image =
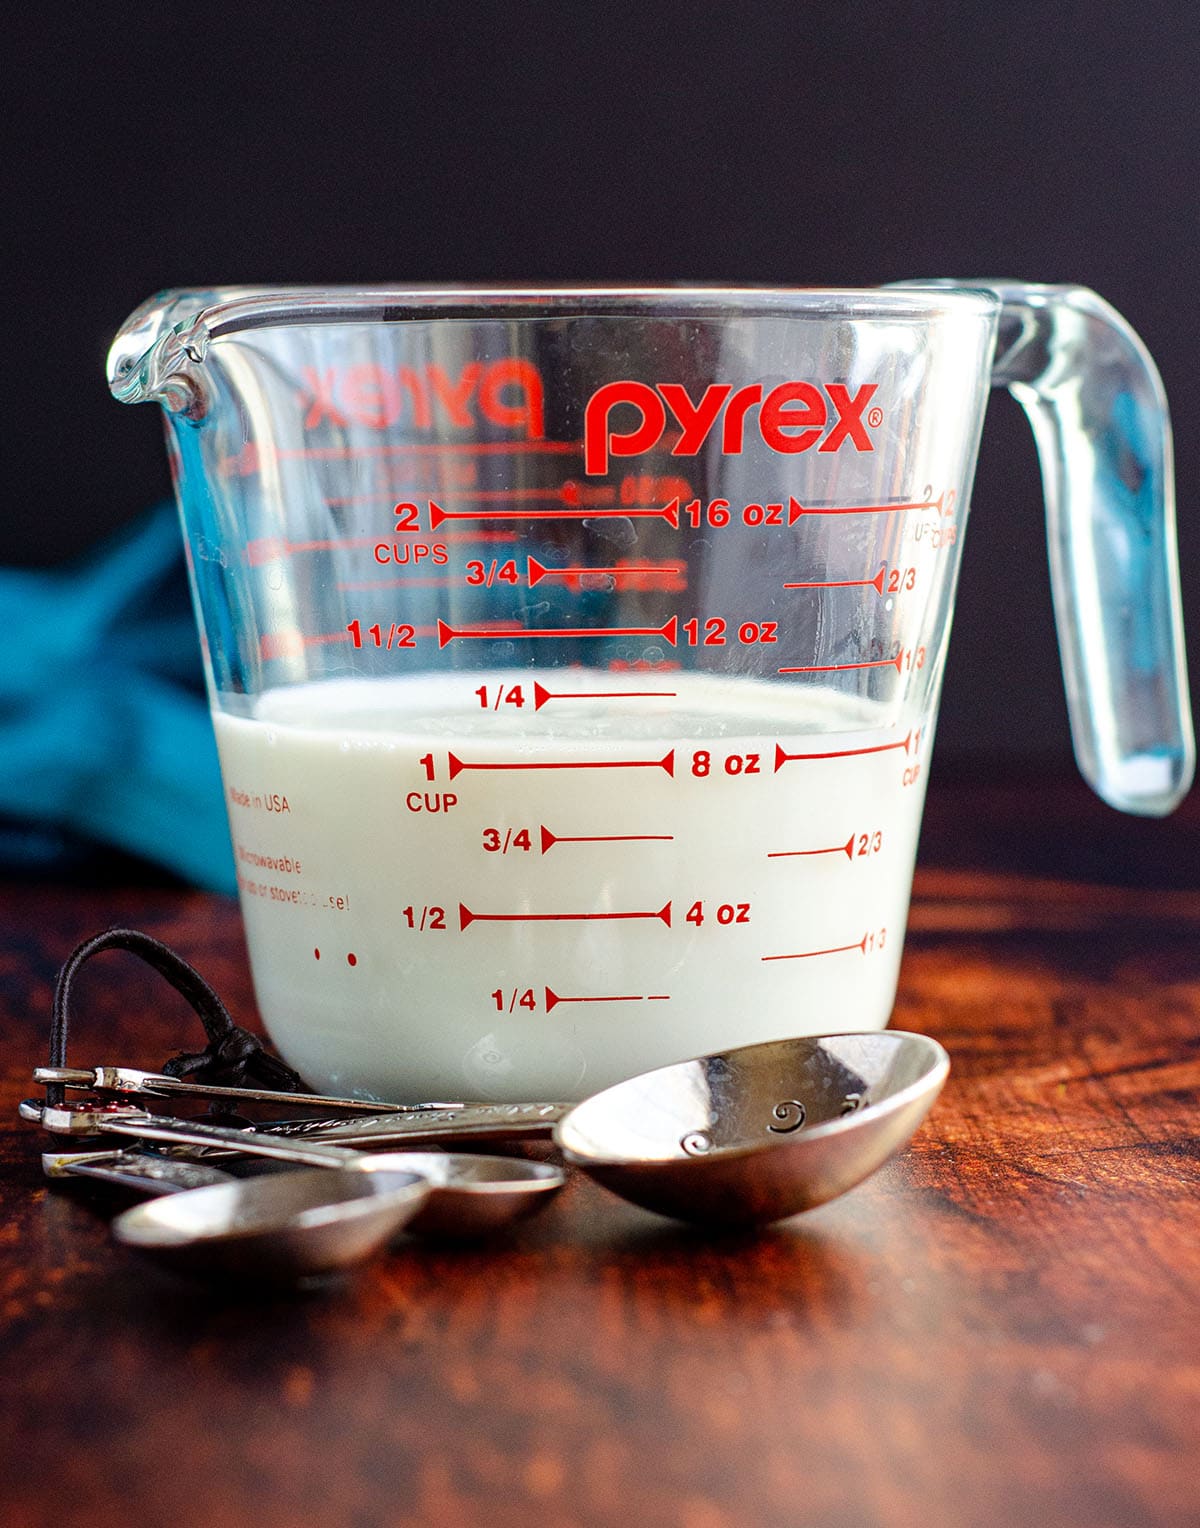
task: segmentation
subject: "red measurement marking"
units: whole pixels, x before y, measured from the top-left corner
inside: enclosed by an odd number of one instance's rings
[[[788,526],[792,525],[804,515],[835,515],[900,513],[930,509],[936,509],[940,514],[943,509],[944,493],[934,500],[913,501],[898,503],[861,504],[850,505],[810,507],[802,505],[794,496],[789,499]]]
[[[661,674],[673,673],[681,670],[683,664],[677,659],[660,658],[656,660],[609,658],[605,665],[608,671],[615,673],[630,674],[634,673]]]
[[[500,623],[488,627],[454,628],[439,618],[437,625],[439,649],[456,639],[485,639],[517,635],[530,638],[553,638],[562,639],[586,637],[658,636],[674,647],[677,642],[678,618],[673,616],[663,626],[639,628],[628,627],[531,628],[521,626],[514,622]]]
[[[282,657],[299,655],[306,647],[325,645],[350,640],[348,632],[320,634],[304,634],[294,630],[261,634],[259,645],[261,658],[265,661]]]
[[[506,502],[548,500],[561,500],[568,503],[579,503],[577,486],[569,482],[559,487],[534,487],[473,490],[463,489],[446,490],[442,496],[450,499],[479,502]]]
[[[842,664],[782,667],[776,671],[781,674],[840,672],[887,666],[893,666],[899,674],[901,672],[904,654],[902,650],[895,658],[864,661]]]
[[[848,587],[874,587],[881,596],[884,591],[884,581],[886,565],[881,565],[877,574],[872,579],[830,581],[789,582],[782,586],[785,590]]]
[[[589,504],[600,506],[612,505],[616,498],[616,489],[608,485],[583,485],[572,479],[567,479],[555,487],[532,487],[513,489],[487,489],[479,490],[448,488],[444,490],[442,496],[447,499],[479,502],[529,500],[551,500],[574,506]]]
[[[535,441],[521,440],[508,442],[403,443],[368,447],[312,447],[280,450],[273,454],[279,459],[330,459],[360,458],[403,455],[483,455],[514,454],[581,455],[583,442]],[[239,452],[222,459],[218,469],[224,477],[234,472],[245,477],[259,471],[259,453],[251,441]]]
[[[444,575],[424,577],[399,576],[388,578],[341,581],[336,582],[335,587],[340,591],[378,590],[401,587],[406,589],[425,587],[431,588],[456,587],[461,585],[461,576]]]
[[[466,629],[458,630],[451,628],[439,618],[436,629],[439,648],[444,648],[449,642],[457,637],[482,637],[505,638],[517,635],[523,636],[532,634],[515,619],[496,620],[489,628]]]
[[[648,691],[628,692],[549,692],[540,683],[535,681],[534,686],[535,711],[541,709],[548,701],[571,699],[649,698],[676,698],[677,692]]]
[[[410,442],[375,446],[313,447],[280,450],[276,454],[279,459],[333,459],[381,457],[400,455],[491,455],[518,454],[581,455],[582,442],[520,440],[508,442],[450,442],[424,443]]]
[[[296,553],[361,548],[375,544],[381,538],[361,536],[357,537],[331,538],[294,542],[278,537],[258,538],[246,543],[246,559],[249,566],[258,566]]]
[[[578,505],[581,501],[579,486],[569,480],[560,487],[537,487],[472,490],[461,489],[441,490],[443,498],[455,500],[486,502],[545,501]],[[378,489],[340,496],[327,496],[325,502],[332,507],[382,501],[393,502],[396,492],[402,485],[397,481],[390,492],[384,489]],[[610,490],[607,497],[610,503],[616,491]]]
[[[541,851],[544,856],[555,843],[594,843],[658,841],[673,841],[674,835],[626,834],[616,835],[572,836],[554,834],[544,824],[540,826],[541,843]]]
[[[663,563],[643,565],[630,565],[599,567],[588,566],[546,567],[530,555],[528,559],[528,583],[531,588],[546,577],[578,577],[586,575],[608,575],[619,581],[623,576],[654,575],[677,576],[683,571],[682,566]]]
[[[530,510],[520,509],[448,511],[431,499],[429,503],[430,515],[430,529],[435,530],[447,520],[530,519],[582,519],[651,517],[664,519],[677,529],[679,522],[679,499],[676,497],[662,507],[630,506],[618,508],[586,507],[572,508],[565,505],[560,508]]]
[[[467,770],[514,770],[624,768],[661,768],[674,777],[674,748],[661,759],[651,760],[590,760],[542,762],[476,762],[462,761],[452,753],[448,753],[449,777],[452,781],[461,772]]]
[[[669,1000],[669,995],[614,995],[592,996],[560,996],[547,986],[545,990],[545,1006],[548,1013],[557,1005],[568,1003],[588,1003],[603,1002],[607,1003],[662,1000]]]
[[[875,745],[857,749],[839,750],[824,752],[787,753],[780,744],[776,743],[775,764],[775,773],[787,762],[850,757],[873,754],[901,748],[907,755],[912,739],[911,731],[903,740],[885,744]]]
[[[262,634],[259,641],[260,656],[264,661],[281,657],[299,655],[307,647],[352,641],[349,632],[345,630],[340,632],[307,634],[292,630]],[[412,636],[432,637],[435,633],[434,627],[416,626],[412,628]],[[381,639],[379,643],[362,641],[362,647],[384,648],[387,634],[381,627]],[[395,634],[397,628],[393,622],[390,633]]]
[[[659,920],[671,927],[671,901],[658,911],[599,912],[585,913],[481,913],[470,910],[463,903],[459,904],[460,931],[465,930],[472,922],[489,921],[518,922],[545,921],[610,921],[633,920]]]
[[[868,935],[865,933],[860,941],[836,947],[785,954],[760,957],[765,962],[769,961],[802,959],[847,952],[857,950],[866,955]]]
[[[774,851],[767,854],[767,858],[788,857],[799,857],[843,853],[852,861],[853,855],[854,834],[852,834],[845,844],[830,847],[798,851]]]
[[[471,531],[445,531],[439,539],[446,543],[495,544],[507,544],[516,540],[518,533],[513,531],[492,531],[480,529]]]

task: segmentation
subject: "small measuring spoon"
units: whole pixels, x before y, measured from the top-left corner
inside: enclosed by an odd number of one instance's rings
[[[112,1224],[115,1237],[127,1245],[181,1271],[284,1283],[347,1271],[382,1249],[428,1200],[430,1189],[427,1179],[412,1171],[365,1174],[356,1171],[320,1169],[219,1183],[156,1199],[125,1212]]]
[[[611,1087],[580,1103],[470,1104],[459,1110],[403,1114],[358,1121],[309,1121],[283,1127],[307,1138],[306,1147],[334,1141],[366,1147],[403,1144],[446,1145],[465,1138],[516,1139],[551,1135],[570,1162],[630,1202],[675,1218],[706,1225],[762,1225],[817,1206],[855,1186],[906,1144],[931,1107],[949,1071],[949,1057],[934,1039],[900,1030],[799,1038],[761,1043],[657,1069]],[[280,1143],[279,1135],[198,1125],[191,1128],[211,1145]],[[125,1110],[105,1128],[150,1139],[179,1139],[154,1133],[155,1117]],[[48,1129],[85,1133],[58,1122],[67,1111],[31,1107]]]
[[[476,1237],[500,1230],[543,1207],[566,1180],[562,1170],[552,1165],[514,1158],[443,1152],[398,1151],[363,1154],[348,1164],[353,1170],[369,1173],[416,1172],[427,1181],[431,1193],[403,1228],[407,1233],[444,1238]],[[42,1155],[43,1171],[50,1178],[80,1177],[98,1180],[144,1195],[158,1197],[241,1180],[209,1164],[130,1149],[73,1153],[48,1152]]]

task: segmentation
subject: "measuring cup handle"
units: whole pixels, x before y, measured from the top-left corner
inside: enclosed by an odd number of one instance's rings
[[[1007,388],[1022,406],[1034,431],[1044,483],[1052,590],[1074,749],[1081,772],[1099,796],[1122,811],[1151,816],[1165,815],[1178,805],[1192,783],[1195,749],[1186,674],[1176,540],[1172,440],[1164,389],[1154,363],[1132,327],[1109,305],[1087,288],[1002,281],[903,281],[897,286],[990,289],[1001,303],[991,382]]]
[[[1094,292],[1080,287],[986,282],[1002,301],[992,383],[1005,386],[1023,407],[1035,436],[1044,484],[1052,591],[1073,742],[1080,769],[1094,790],[1110,804],[1128,812],[1156,816],[1172,811],[1188,790],[1194,769],[1194,742],[1187,684],[1176,543],[1172,439],[1165,393],[1153,359],[1127,322]]]

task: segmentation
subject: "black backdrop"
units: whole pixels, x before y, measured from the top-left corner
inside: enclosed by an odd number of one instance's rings
[[[1192,618],[1192,670],[1200,670],[1200,466],[1195,304],[1200,16],[1192,0],[1071,3],[726,3],[438,4],[117,4],[31,7],[9,33],[8,117],[17,129],[4,169],[10,223],[6,360],[7,511],[0,521],[0,562],[38,566],[67,559],[168,492],[157,410],[121,408],[108,397],[102,373],[107,342],[127,311],[159,287],[221,283],[576,279],[866,285],[915,275],[1005,275],[1092,285],[1128,316],[1158,359],[1175,417],[1186,613]],[[1016,405],[997,394],[989,410],[964,564],[939,745],[939,765],[990,759],[1058,768],[1070,757],[1047,587],[1038,475],[1031,441]]]

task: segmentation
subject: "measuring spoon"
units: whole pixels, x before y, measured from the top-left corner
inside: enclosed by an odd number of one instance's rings
[[[262,1102],[331,1109],[374,1116],[389,1113],[421,1112],[460,1107],[455,1103],[398,1104],[379,1101],[251,1088],[194,1083],[165,1074],[121,1066],[101,1065],[87,1068],[45,1066],[34,1069],[34,1082],[44,1085],[58,1084],[70,1089],[156,1097],[175,1095],[210,1100],[229,1100],[239,1102]]]
[[[559,1167],[520,1159],[461,1153],[404,1151],[352,1155],[339,1151],[353,1170],[368,1173],[416,1172],[429,1184],[430,1194],[403,1228],[409,1233],[446,1238],[474,1237],[497,1231],[538,1210],[563,1184],[566,1176]],[[159,1197],[243,1179],[205,1163],[131,1149],[74,1153],[44,1152],[41,1165],[51,1179],[75,1176],[99,1180],[146,1196]]]
[[[292,1282],[345,1271],[381,1250],[429,1199],[430,1186],[415,1170],[368,1174],[345,1168],[338,1171],[314,1170],[218,1183],[149,1201],[117,1217],[112,1232],[123,1243],[183,1272]]]
[[[949,1072],[949,1057],[940,1044],[925,1035],[893,1030],[784,1039],[716,1053],[635,1076],[576,1104],[466,1105],[462,1111],[374,1120],[302,1122],[293,1127],[319,1139],[380,1145],[408,1140],[444,1145],[463,1135],[517,1138],[550,1134],[569,1162],[620,1196],[647,1209],[696,1224],[730,1226],[769,1223],[825,1203],[861,1182],[906,1144],[931,1108]]]
[[[820,1205],[859,1183],[907,1143],[935,1101],[949,1071],[949,1057],[936,1040],[900,1030],[785,1039],[717,1053],[635,1076],[580,1103],[469,1104],[458,1110],[402,1114],[367,1120],[303,1121],[253,1133],[255,1142],[289,1137],[374,1147],[403,1144],[448,1145],[465,1138],[510,1139],[551,1136],[569,1161],[620,1196],[653,1211],[701,1225],[744,1225],[768,1223]],[[195,1125],[209,1143],[236,1146],[250,1139],[248,1133]],[[151,1128],[124,1123],[118,1133],[152,1135],[154,1116],[139,1115]],[[34,1107],[34,1115],[53,1131],[61,1111]]]

